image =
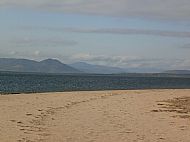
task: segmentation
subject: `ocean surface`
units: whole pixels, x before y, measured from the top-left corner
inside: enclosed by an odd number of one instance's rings
[[[190,89],[190,78],[170,77],[128,77],[124,75],[63,75],[41,74],[31,74],[11,73],[0,73],[0,94],[18,93],[22,93],[45,92],[51,92],[74,91],[87,91],[94,90],[113,90],[138,89],[175,89]]]

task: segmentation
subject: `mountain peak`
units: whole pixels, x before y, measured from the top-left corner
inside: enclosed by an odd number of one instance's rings
[[[64,64],[58,60],[54,59],[47,59],[40,62],[34,61],[35,60],[18,59],[12,59],[6,58],[8,59],[1,59],[0,57],[0,71],[7,71],[24,72],[33,72],[50,73],[82,73],[79,70],[72,67],[68,65]]]
[[[61,64],[59,63],[63,64],[58,60],[56,59],[52,59],[51,58],[43,60],[39,63],[58,63]]]

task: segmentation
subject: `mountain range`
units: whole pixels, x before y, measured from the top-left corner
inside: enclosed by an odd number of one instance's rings
[[[48,59],[38,62],[33,60],[23,59],[16,59],[4,58],[0,58],[0,71],[5,71],[22,72],[27,72],[44,73],[80,73],[82,72],[68,65],[64,64],[57,60],[53,59]]]
[[[109,74],[126,73],[126,70],[121,68],[104,66],[98,65],[94,65],[88,64],[84,62],[79,62],[71,64],[68,65],[63,63],[58,60],[54,59],[47,59],[39,62],[37,61],[25,59],[6,58],[0,58],[0,71],[7,71],[18,72],[45,73],[81,73],[100,74]]]
[[[22,72],[39,73],[52,73],[65,74],[63,73],[71,74],[75,73],[79,74],[83,73],[98,74],[116,74],[135,73],[146,73],[150,72],[155,73],[172,74],[190,74],[190,70],[173,70],[163,71],[158,69],[148,68],[126,68],[128,69],[123,68],[106,66],[98,65],[94,65],[83,62],[78,62],[71,64],[65,64],[55,59],[48,59],[41,61],[37,61],[25,59],[5,58],[0,58],[0,71]]]
[[[127,72],[126,69],[124,69],[116,67],[105,66],[99,65],[94,65],[83,62],[79,62],[71,64],[70,65],[70,66],[79,70],[86,73],[99,74],[112,74],[125,73]]]
[[[190,74],[190,70],[169,70],[162,73],[175,74]]]

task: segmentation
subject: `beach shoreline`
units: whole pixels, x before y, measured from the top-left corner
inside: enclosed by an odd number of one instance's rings
[[[189,105],[190,89],[147,89],[145,90],[122,90],[100,91],[85,91],[63,92],[33,93],[28,94],[0,95],[0,141],[3,142],[66,142],[98,142],[102,141],[107,142],[136,142],[143,141],[177,142],[181,141],[186,142],[190,139],[189,133],[190,131],[190,121]]]

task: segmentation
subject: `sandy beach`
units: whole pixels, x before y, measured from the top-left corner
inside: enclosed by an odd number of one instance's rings
[[[44,93],[32,94],[6,95],[0,96],[0,142],[190,142],[190,90],[172,90],[139,90],[117,91],[105,91],[83,92]]]

